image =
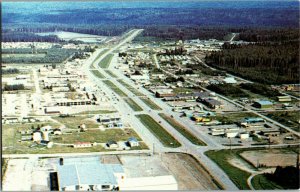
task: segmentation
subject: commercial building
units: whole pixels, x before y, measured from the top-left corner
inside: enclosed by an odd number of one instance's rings
[[[273,103],[267,100],[262,100],[254,102],[253,106],[257,108],[262,108],[260,109],[269,108],[273,106]]]
[[[291,97],[289,96],[277,96],[278,101],[281,102],[291,102]]]
[[[77,191],[100,190],[119,190],[118,180],[121,180],[125,178],[124,170],[120,164],[102,164],[98,158],[88,157],[84,158],[72,158],[63,160],[62,165],[58,165],[57,169],[58,177],[59,190],[64,191]]]

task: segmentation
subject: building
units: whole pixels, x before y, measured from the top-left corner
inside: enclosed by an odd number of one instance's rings
[[[247,117],[243,119],[240,123],[241,126],[247,127],[252,125],[256,125],[258,124],[260,125],[265,123],[265,120],[263,118],[257,117]]]
[[[238,82],[233,78],[235,77],[227,77],[223,79],[223,82],[227,84],[235,84]]]
[[[92,143],[88,142],[78,142],[72,145],[74,146],[72,147],[77,148],[83,148],[92,147]]]
[[[139,146],[139,142],[138,141],[135,137],[132,137],[128,139],[128,142],[131,148],[132,147]]]
[[[291,97],[289,96],[277,96],[278,101],[281,102],[291,102]]]
[[[209,99],[205,99],[204,98],[203,103],[213,109],[216,109],[223,108],[223,104],[219,101],[212,98],[207,98]]]
[[[108,148],[114,149],[119,147],[117,142],[112,140],[111,140],[107,142],[106,145]]]
[[[260,109],[269,108],[273,106],[273,103],[267,100],[262,100],[254,102],[253,106],[257,108],[262,108]]]
[[[98,158],[90,157],[80,158],[72,158],[63,160],[62,165],[58,165],[57,170],[58,182],[60,191],[81,191],[104,190],[119,190],[119,184],[118,184],[121,180],[125,178],[124,170],[121,165],[117,164],[102,164]]]

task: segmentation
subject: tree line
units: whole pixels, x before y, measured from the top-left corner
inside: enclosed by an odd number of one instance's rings
[[[222,51],[215,51],[209,54],[207,54],[205,59],[207,64],[221,69],[245,78],[258,82],[270,84],[295,83],[299,83],[299,47],[298,42],[292,41],[290,42],[267,42],[244,45],[236,45],[224,44]]]

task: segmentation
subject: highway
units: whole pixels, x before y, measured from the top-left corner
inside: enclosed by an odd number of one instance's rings
[[[208,146],[197,146],[192,143],[159,116],[159,113],[164,113],[169,115],[173,115],[177,122],[182,122],[182,120],[177,113],[174,113],[169,106],[165,103],[153,97],[148,91],[139,89],[143,93],[149,97],[154,102],[160,106],[163,110],[153,110],[138,97],[136,96],[129,90],[117,81],[117,79],[122,79],[133,87],[137,86],[125,76],[114,69],[114,64],[109,64],[111,65],[107,68],[112,70],[116,74],[118,78],[114,78],[107,74],[105,70],[96,65],[94,67],[126,94],[144,110],[141,112],[136,112],[132,110],[122,98],[117,95],[98,78],[93,75],[89,70],[89,68],[92,64],[92,62],[86,64],[83,68],[87,73],[89,78],[99,86],[104,91],[108,94],[110,98],[118,98],[112,102],[114,107],[118,110],[122,117],[128,121],[134,128],[145,142],[147,143],[151,150],[155,149],[154,153],[169,152],[183,152],[191,154],[204,165],[217,181],[223,185],[227,190],[236,190],[238,189],[221,168],[220,168],[204,154],[205,151],[218,148],[224,148],[223,146],[216,144],[209,138],[200,131],[195,129],[191,122],[187,122],[188,129],[195,135],[208,144]],[[180,142],[182,146],[178,148],[171,148],[163,146],[160,142],[139,120],[135,115],[138,114],[147,114],[149,115],[158,122],[161,122],[161,126],[165,128],[170,134]],[[95,63],[97,63],[108,54],[130,41],[141,31],[139,30],[133,32],[118,44],[112,48],[98,59]],[[94,60],[92,57],[90,61]]]

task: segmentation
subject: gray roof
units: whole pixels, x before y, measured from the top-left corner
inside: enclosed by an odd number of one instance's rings
[[[82,184],[93,185],[102,185],[104,184],[113,185],[117,184],[116,177],[115,179],[114,173],[120,173],[124,172],[122,166],[118,164],[101,164],[100,160],[95,161],[91,161],[91,159],[85,162],[78,158],[74,158],[74,162],[71,164],[72,159],[68,159],[66,163],[62,166],[58,166],[58,174],[59,184],[60,188]]]

